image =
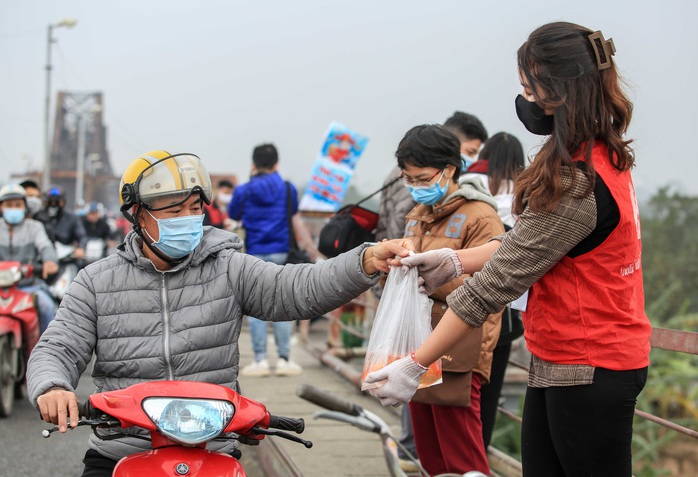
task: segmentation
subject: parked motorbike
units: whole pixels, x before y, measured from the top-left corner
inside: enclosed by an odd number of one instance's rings
[[[198,477],[210,476],[231,477],[245,477],[246,473],[238,459],[241,454],[238,450],[236,457],[224,453],[206,450],[206,443],[213,440],[235,440],[246,445],[257,445],[267,435],[277,436],[312,447],[312,443],[287,432],[302,433],[305,425],[303,419],[275,416],[269,413],[264,405],[243,396],[228,387],[207,383],[179,381],[156,381],[133,385],[124,389],[91,395],[88,401],[79,405],[80,420],[78,426],[90,425],[97,437],[110,440],[126,436],[124,434],[104,433],[104,429],[123,429],[138,427],[150,431],[152,449],[125,457],[119,461],[112,474],[116,477],[133,477],[147,475],[151,477],[179,476]],[[43,431],[44,438],[58,430],[57,426]]]
[[[71,245],[66,245],[59,242],[55,242],[55,246],[58,258],[59,271],[49,279],[49,290],[56,303],[59,304],[79,270],[79,265],[73,255],[75,247]]]
[[[4,261],[0,263],[0,417],[6,417],[11,414],[15,398],[21,398],[23,394],[22,389],[25,383],[26,365],[30,354],[39,339],[40,329],[38,314],[34,295],[20,290],[17,286],[21,279],[31,277],[33,273],[33,267],[29,265],[23,265],[18,262]]]

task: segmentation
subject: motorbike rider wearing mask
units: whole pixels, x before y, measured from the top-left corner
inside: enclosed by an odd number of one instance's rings
[[[108,391],[147,381],[178,380],[206,382],[228,386],[238,391],[239,353],[238,343],[244,315],[263,317],[266,321],[287,321],[308,319],[336,308],[361,294],[378,281],[378,271],[388,272],[387,258],[407,255],[411,245],[403,239],[362,246],[323,263],[282,266],[260,260],[242,252],[243,242],[237,235],[203,225],[202,205],[211,201],[212,189],[209,175],[198,157],[191,154],[172,154],[158,149],[136,158],[123,174],[120,188],[121,212],[134,226],[116,252],[81,269],[59,306],[55,322],[36,345],[29,361],[27,377],[29,396],[45,420],[57,424],[61,433],[78,423],[77,399],[74,390],[92,358],[96,392]],[[91,435],[83,476],[110,477],[119,458],[152,447],[138,436],[107,441]],[[234,452],[235,443],[210,441],[207,449],[229,453]]]
[[[66,245],[75,246],[72,257],[78,260],[82,259],[84,255],[84,249],[86,242],[86,234],[82,222],[79,217],[65,209],[65,196],[63,190],[59,187],[52,187],[47,194],[45,210],[49,218],[49,223],[55,236],[56,241]]]
[[[0,221],[0,261],[15,261],[25,264],[36,265],[41,263],[41,268],[35,270],[36,276],[20,281],[19,288],[36,295],[40,324],[40,330],[42,334],[56,315],[55,304],[48,291],[46,283],[41,278],[46,279],[48,275],[58,272],[56,252],[41,223],[26,216],[26,192],[22,186],[15,184],[9,184],[0,189],[0,209],[3,217]]]
[[[210,179],[196,156],[186,154],[172,155],[166,158],[152,161],[144,167],[144,163],[133,163],[125,173],[121,184],[122,198],[121,210],[128,220],[132,222],[134,231],[144,242],[143,254],[155,264],[157,270],[164,270],[182,261],[199,245],[203,236],[203,203],[210,204],[212,193]],[[129,178],[135,175],[132,182]]]
[[[102,208],[101,204],[93,202],[88,206],[86,213],[81,219],[86,232],[87,240],[85,261],[90,264],[97,259],[102,258],[106,255],[108,250],[116,245],[114,238],[114,233],[105,217],[102,216]]]
[[[33,180],[29,179],[19,183],[19,185],[25,189],[26,195],[27,212],[26,213],[27,217],[38,221],[42,223],[50,240],[55,243],[55,238],[49,216],[44,208],[44,203],[39,185]]]

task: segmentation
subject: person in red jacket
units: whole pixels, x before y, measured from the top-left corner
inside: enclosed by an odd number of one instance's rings
[[[572,23],[554,22],[535,29],[518,51],[518,64],[523,93],[516,98],[517,116],[531,133],[548,136],[531,165],[517,177],[513,210],[518,219],[512,230],[482,246],[463,250],[438,249],[393,262],[418,267],[426,294],[462,274],[480,271],[447,297],[449,309],[427,341],[411,355],[367,376],[365,382],[387,381],[371,392],[386,406],[410,400],[425,369],[473,327],[480,327],[489,314],[528,291],[519,301],[523,308],[524,336],[532,355],[522,423],[522,463],[524,476],[561,476],[630,477],[632,428],[636,399],[646,383],[649,360],[651,325],[644,311],[639,213],[630,171],[635,162],[629,139],[623,138],[631,119],[632,105],[623,91],[613,58],[615,46],[600,33]]]
[[[212,199],[210,204],[204,204],[204,220],[203,225],[209,225],[218,228],[226,228],[226,222],[229,221],[227,211],[227,207],[232,198],[234,188],[233,183],[226,179],[223,179],[218,182],[215,196]]]

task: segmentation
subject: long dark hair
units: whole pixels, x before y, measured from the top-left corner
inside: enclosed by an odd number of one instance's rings
[[[524,155],[523,148],[519,140],[514,136],[505,132],[499,132],[491,137],[486,143],[479,155],[480,158],[488,161],[488,170],[487,174],[490,192],[494,196],[501,192],[503,193],[512,192],[509,188],[509,182],[515,180],[524,167]]]
[[[619,171],[629,170],[635,164],[631,141],[623,138],[631,119],[633,106],[622,90],[621,79],[611,58],[603,57],[610,62],[610,67],[600,70],[597,64],[595,48],[588,38],[592,31],[579,25],[563,22],[545,24],[532,32],[527,40],[518,50],[518,65],[521,74],[542,109],[554,109],[554,131],[541,148],[532,164],[519,176],[516,187],[513,210],[517,215],[523,212],[524,196],[532,210],[550,212],[555,208],[564,193],[560,173],[561,166],[573,166],[573,157],[581,156],[586,163],[585,173],[591,182],[586,194],[590,193],[593,188],[595,173],[590,158],[594,140],[604,141],[608,146],[610,163]]]

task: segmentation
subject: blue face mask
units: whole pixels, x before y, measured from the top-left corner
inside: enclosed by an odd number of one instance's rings
[[[167,256],[176,259],[182,258],[190,254],[200,244],[203,234],[203,215],[192,215],[188,216],[163,219],[157,219],[148,212],[157,222],[159,233],[159,239],[150,244]],[[151,237],[144,228],[145,233],[152,239]]]
[[[445,195],[448,188],[448,183],[442,189],[439,185],[440,180],[443,178],[444,170],[438,180],[432,185],[424,187],[417,187],[409,186],[407,187],[413,198],[417,202],[426,205],[433,205],[442,200]]]
[[[475,162],[475,159],[471,157],[464,154],[461,154],[462,162],[461,172],[464,173],[466,172],[467,168]]]
[[[15,225],[20,224],[24,220],[25,216],[25,210],[18,208],[6,208],[2,213],[5,220],[8,224]]]

